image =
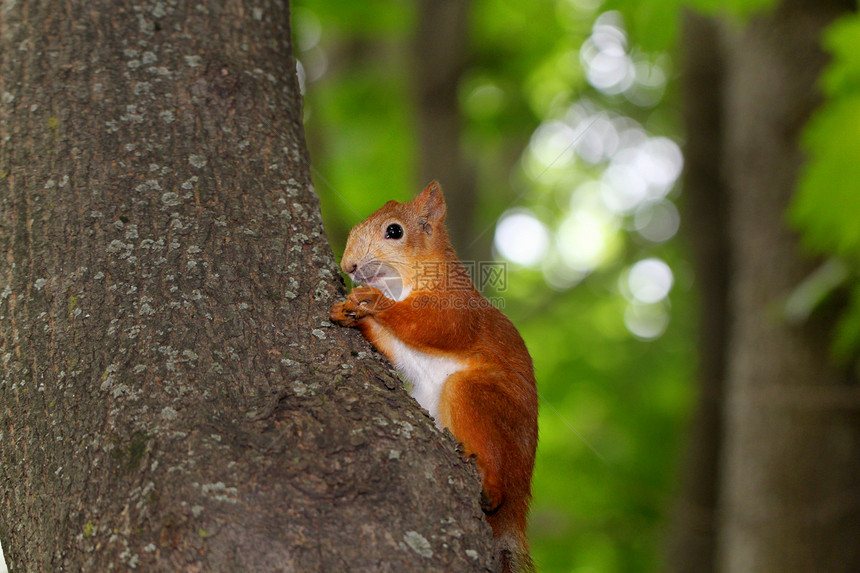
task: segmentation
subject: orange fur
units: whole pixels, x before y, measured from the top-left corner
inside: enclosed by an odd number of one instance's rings
[[[500,571],[528,571],[531,567],[527,546],[526,529],[537,437],[537,393],[531,358],[515,326],[474,288],[451,246],[444,224],[445,204],[438,184],[432,183],[410,203],[389,202],[351,230],[341,265],[344,271],[382,284],[376,276],[363,277],[383,263],[402,279],[404,298],[393,301],[373,286],[357,286],[344,301],[333,305],[330,318],[339,325],[355,327],[405,374],[421,378],[423,370],[429,370],[427,387],[420,389],[439,426],[448,428],[464,447],[466,457],[474,455],[482,476],[483,489],[482,504],[494,533]],[[401,239],[385,238],[391,224],[400,225],[404,232]],[[418,388],[412,390],[418,401]],[[442,379],[439,389],[433,385]]]

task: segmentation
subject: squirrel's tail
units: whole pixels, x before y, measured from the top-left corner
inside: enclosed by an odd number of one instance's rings
[[[494,536],[494,550],[496,570],[500,573],[535,573],[535,567],[529,553],[526,535],[526,517],[528,508],[516,508],[503,504],[496,513],[488,516],[488,520],[493,530]]]
[[[495,541],[495,555],[497,571],[500,573],[535,573],[535,567],[528,550],[517,538],[509,538],[503,539],[497,538]]]

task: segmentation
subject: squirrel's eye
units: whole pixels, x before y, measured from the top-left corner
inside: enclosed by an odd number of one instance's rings
[[[404,233],[401,225],[395,223],[389,225],[386,230],[385,235],[385,239],[392,239],[396,240],[402,238]]]

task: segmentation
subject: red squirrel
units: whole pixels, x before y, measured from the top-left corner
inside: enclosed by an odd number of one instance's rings
[[[527,547],[526,529],[537,440],[537,392],[531,357],[519,333],[507,317],[477,291],[451,245],[445,225],[446,205],[439,185],[434,181],[412,202],[390,201],[350,231],[340,267],[359,285],[350,292],[345,301],[333,304],[330,320],[342,326],[359,328],[364,337],[388,358],[411,385],[411,395],[434,417],[439,428],[448,428],[462,445],[466,457],[475,456],[483,484],[481,505],[493,530],[497,565],[502,572],[534,571]]]

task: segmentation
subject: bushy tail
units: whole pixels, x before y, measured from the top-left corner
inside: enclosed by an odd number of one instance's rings
[[[495,539],[495,552],[496,570],[500,573],[535,573],[535,567],[525,542],[517,536],[513,535],[506,535]]]
[[[493,512],[487,514],[487,519],[493,531],[494,543],[494,558],[495,570],[500,573],[535,573],[535,567],[529,553],[527,534],[527,527],[530,496],[527,485],[519,490],[511,488],[509,494]]]

